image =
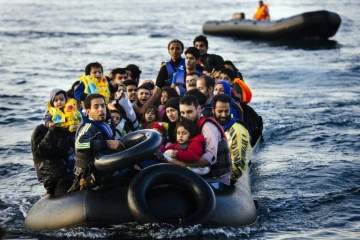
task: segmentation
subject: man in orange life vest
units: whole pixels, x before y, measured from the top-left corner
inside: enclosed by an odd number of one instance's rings
[[[264,4],[263,1],[259,1],[259,6],[255,14],[254,15],[254,19],[259,20],[270,20],[269,10],[268,8],[268,4]]]

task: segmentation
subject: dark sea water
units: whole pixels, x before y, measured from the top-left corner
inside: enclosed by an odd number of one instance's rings
[[[323,9],[336,12],[342,17],[342,24],[337,34],[328,41],[277,42],[247,41],[226,37],[209,37],[209,52],[220,54],[227,60],[232,60],[241,71],[253,94],[251,105],[264,119],[264,142],[254,160],[251,172],[253,197],[259,202],[258,223],[250,228],[204,228],[197,226],[186,228],[173,229],[151,224],[147,225],[125,224],[106,229],[84,228],[36,233],[25,231],[23,227],[24,217],[33,204],[44,195],[43,186],[37,182],[30,149],[30,133],[41,121],[51,89],[57,87],[68,90],[89,62],[98,61],[103,65],[106,73],[112,68],[125,66],[130,63],[138,64],[142,71],[141,80],[156,78],[161,62],[168,60],[167,43],[174,38],[182,39],[186,47],[191,46],[193,38],[202,33],[202,24],[208,20],[229,20],[233,12],[243,12],[250,18],[257,7],[257,1],[164,1],[35,1],[16,0],[1,1],[0,16],[0,71],[2,77],[0,91],[0,177],[0,224],[8,228],[8,238],[49,239],[65,237],[74,238],[130,238],[257,239],[360,239],[360,142],[360,19],[359,15],[360,1],[312,1],[308,0],[288,1],[273,0],[269,1],[272,20],[287,17],[305,12]]]

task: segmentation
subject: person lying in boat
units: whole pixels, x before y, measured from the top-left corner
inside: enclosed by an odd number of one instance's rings
[[[251,139],[249,131],[246,126],[243,122],[237,119],[231,117],[231,111],[230,109],[232,101],[231,97],[227,95],[223,94],[219,94],[214,96],[212,100],[213,112],[215,120],[222,126],[227,138],[227,141],[232,161],[231,184],[234,184],[242,175],[245,171],[248,164],[247,155],[248,152],[251,148],[251,144],[250,146]]]
[[[108,181],[112,183],[112,173],[107,174],[96,170],[94,166],[94,159],[96,154],[108,150],[117,151],[121,151],[125,149],[124,145],[121,141],[113,139],[113,132],[110,127],[106,122],[107,110],[104,96],[100,94],[89,94],[84,101],[85,110],[88,117],[83,117],[83,119],[79,126],[76,137],[75,148],[75,156],[76,160],[75,165],[76,166],[74,183],[68,192],[79,190],[92,189],[96,188]]]
[[[203,69],[211,69],[215,66],[219,65],[223,65],[224,60],[221,56],[214,54],[209,54],[208,51],[209,45],[208,47],[208,42],[207,37],[203,35],[198,35],[193,41],[193,46],[197,48],[200,51],[200,55],[199,64],[205,68]]]
[[[191,95],[185,95],[180,101],[180,110],[181,116],[189,119],[197,126],[197,132],[202,134],[204,137],[206,142],[204,154],[196,161],[190,162],[183,162],[176,159],[169,161],[170,163],[182,166],[191,167],[201,167],[210,166],[211,170],[204,178],[215,192],[221,192],[225,187],[230,185],[231,161],[225,135],[221,126],[212,118],[207,118],[200,116],[201,109],[195,96]]]
[[[270,20],[270,16],[269,11],[268,4],[264,4],[263,1],[259,1],[259,7],[257,9],[256,13],[254,15],[254,19],[257,20]]]

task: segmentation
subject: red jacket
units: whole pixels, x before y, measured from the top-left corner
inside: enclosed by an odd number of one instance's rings
[[[167,147],[166,150],[172,149],[173,150],[177,150],[176,159],[180,161],[188,162],[197,161],[201,157],[204,152],[206,142],[202,134],[199,134],[189,140],[189,144],[186,150],[178,150],[178,148],[182,145],[178,143],[174,144],[173,144]]]

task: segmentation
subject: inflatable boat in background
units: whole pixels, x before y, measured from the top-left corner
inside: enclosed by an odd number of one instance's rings
[[[207,21],[203,26],[203,31],[205,34],[225,36],[232,36],[240,38],[255,39],[277,39],[275,40],[288,39],[317,38],[322,39],[326,39],[335,35],[341,23],[341,17],[336,13],[323,10],[321,11],[308,12],[287,18],[282,19],[275,21],[262,21],[241,19],[225,21]]]

